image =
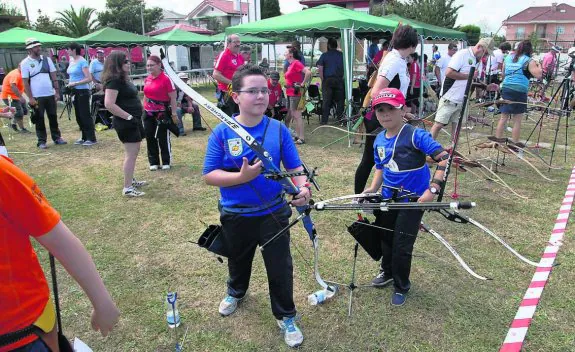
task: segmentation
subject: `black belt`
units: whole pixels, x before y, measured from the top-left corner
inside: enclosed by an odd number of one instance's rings
[[[34,325],[29,326],[24,328],[16,331],[7,333],[0,336],[0,347],[4,347],[15,343],[29,336],[33,335],[37,335],[40,331],[38,327]]]

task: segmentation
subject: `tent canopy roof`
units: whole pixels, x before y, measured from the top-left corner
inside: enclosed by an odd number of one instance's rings
[[[407,24],[412,26],[418,33],[426,38],[430,39],[443,40],[466,40],[466,33],[455,30],[441,27],[410,19],[405,18],[395,14],[391,14],[383,17],[384,18],[397,23]]]
[[[250,35],[240,34],[239,35],[242,43],[245,44],[254,44],[269,43],[273,43],[273,40],[268,39]],[[225,37],[226,33],[220,33],[209,37],[212,41],[213,42],[223,42]],[[232,33],[229,34],[233,34],[233,31]]]
[[[181,45],[185,46],[198,45],[209,45],[214,43],[214,39],[209,36],[199,34],[175,28],[170,31],[154,36],[155,39],[163,42],[168,45]]]
[[[15,27],[0,33],[0,48],[16,48],[25,49],[25,41],[29,38],[35,38],[41,42],[45,46],[53,46],[58,47],[63,46],[70,42],[74,41],[75,39],[63,36],[54,35],[17,27]]]
[[[73,40],[81,44],[85,44],[89,46],[101,46],[105,47],[122,46],[154,45],[163,45],[164,41],[151,37],[144,36],[108,27],[106,27],[81,37]]]
[[[311,36],[316,32],[327,33],[340,34],[340,29],[349,28],[353,28],[357,34],[371,33],[392,32],[395,28],[396,22],[380,17],[372,16],[365,13],[331,5],[321,5],[310,9],[270,18],[251,23],[248,23],[226,28],[226,34],[236,33],[241,34],[294,34]]]

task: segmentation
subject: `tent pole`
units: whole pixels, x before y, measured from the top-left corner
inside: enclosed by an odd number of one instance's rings
[[[278,71],[277,60],[276,43],[274,42],[273,50],[274,56],[274,65],[275,71]]]
[[[424,66],[424,49],[425,39],[423,35],[420,36],[421,40],[420,59],[420,87],[419,106],[418,117],[422,119],[423,111],[423,98],[424,78],[424,71],[426,74],[426,69]]]

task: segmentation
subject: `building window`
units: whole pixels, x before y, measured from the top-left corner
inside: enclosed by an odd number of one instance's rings
[[[556,33],[559,34],[564,34],[565,30],[565,27],[563,26],[557,26],[556,29]]]
[[[525,39],[525,27],[517,27],[516,34],[516,39]]]
[[[174,24],[179,24],[180,21],[178,20],[173,21],[176,23]]]

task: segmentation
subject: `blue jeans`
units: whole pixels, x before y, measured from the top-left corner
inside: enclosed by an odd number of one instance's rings
[[[194,111],[192,114],[193,120],[193,128],[203,127],[202,126],[201,121],[201,117],[199,109],[199,107],[195,102],[191,104],[193,105]],[[178,126],[180,133],[183,133],[184,131],[183,117],[184,113],[183,109],[179,106],[176,111],[176,112],[178,119]]]
[[[31,343],[13,350],[13,352],[50,352],[50,350],[47,346],[42,340],[42,339],[38,338],[38,339],[32,342]]]

